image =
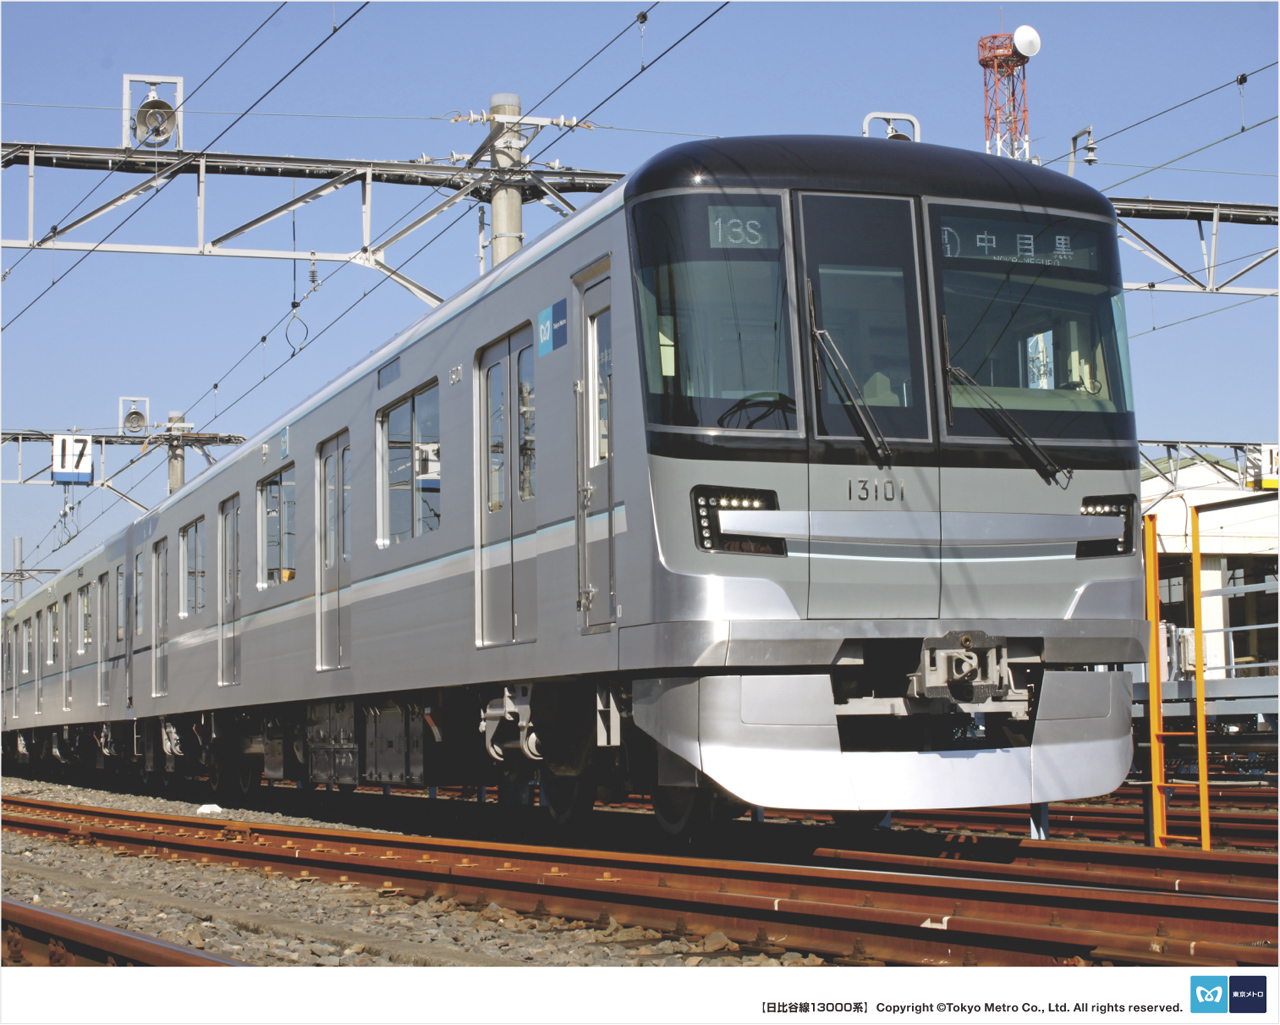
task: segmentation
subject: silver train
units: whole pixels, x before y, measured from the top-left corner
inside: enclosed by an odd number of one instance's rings
[[[4,755],[11,760],[208,779],[216,790],[253,787],[262,776],[311,784],[538,782],[556,820],[580,818],[602,787],[650,794],[663,827],[679,831],[714,803],[844,812],[1039,802],[1110,792],[1130,768],[1131,664],[1145,659],[1137,453],[1114,211],[1103,195],[1063,175],[1028,164],[935,146],[850,138],[764,137],[690,143],[667,150],[390,341],[4,615]]]

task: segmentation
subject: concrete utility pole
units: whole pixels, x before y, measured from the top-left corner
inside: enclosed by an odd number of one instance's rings
[[[23,573],[24,569],[23,562],[23,537],[13,537],[13,580],[14,600],[20,600],[23,595]]]
[[[173,425],[169,430],[175,439],[168,442],[168,492],[171,496],[185,484],[185,449],[181,440],[177,436],[185,429]],[[182,424],[184,420],[184,413],[171,411],[169,415],[169,424],[174,425]]]
[[[492,236],[491,243],[492,263],[494,267],[520,250],[523,243],[522,218],[522,189],[520,183],[509,184],[505,182],[494,186],[492,193]],[[520,169],[524,138],[515,127],[503,132],[493,145],[491,166],[500,169],[514,167]],[[517,116],[521,115],[521,102],[518,93],[498,93],[490,97],[490,114]]]

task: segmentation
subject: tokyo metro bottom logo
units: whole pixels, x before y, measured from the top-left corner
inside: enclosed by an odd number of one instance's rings
[[[1190,980],[1190,1010],[1194,1013],[1266,1013],[1266,976],[1192,976]]]

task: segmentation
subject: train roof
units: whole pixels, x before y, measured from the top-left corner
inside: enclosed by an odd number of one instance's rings
[[[1112,218],[1116,215],[1107,198],[1092,188],[1061,173],[1026,162],[949,147],[856,137],[793,135],[700,140],[676,145],[656,155],[626,179],[626,200],[663,190],[699,186],[723,188],[798,188],[890,194],[942,196],[981,201],[1076,210]]]

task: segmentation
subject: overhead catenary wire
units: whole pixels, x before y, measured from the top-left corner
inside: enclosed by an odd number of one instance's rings
[[[186,113],[186,104],[278,14],[287,4],[288,0],[284,1],[274,10],[212,71],[183,100],[174,110],[174,116],[179,112]],[[62,224],[92,196],[125,162],[142,148],[143,143],[139,142],[114,166],[69,210],[55,223]],[[37,246],[27,250],[15,263],[4,272],[6,277],[40,246]]]
[[[526,113],[531,114],[554,95],[570,81],[621,38],[637,23],[643,25],[649,15],[659,4],[659,0],[634,17],[627,25],[568,76],[543,97],[532,105]]]
[[[1148,330],[1128,335],[1130,340],[1161,330],[1203,318],[1267,298],[1275,298],[1275,296],[1262,295],[1254,297],[1204,313],[1166,324],[1156,326]]]
[[[197,155],[204,155],[260,103],[286,80],[337,33],[369,5],[370,0],[366,0],[356,10],[296,63],[243,112],[207,144]],[[168,187],[175,180],[171,178],[156,187],[150,196],[137,207],[103,238],[26,305],[0,329],[7,329],[58,284],[79,266],[101,246]]]
[[[724,0],[724,3],[720,5],[666,49],[624,82],[579,118],[579,122],[583,122],[638,78],[646,72],[697,31],[728,6],[728,0]],[[532,156],[529,160],[536,160],[564,137],[560,134]]]
[[[1141,125],[1208,96],[1237,83],[1240,76],[1236,76],[1224,83],[1188,99],[1094,140],[1095,145],[1115,137]],[[1280,62],[1274,61],[1246,74],[1246,77],[1258,74],[1274,67]],[[1043,162],[1047,165],[1069,158],[1072,153],[1069,151],[1059,156]]]
[[[1263,120],[1224,137],[1174,158],[1162,164],[1154,166],[1104,188],[1102,191],[1109,191],[1145,175],[1164,168],[1171,164],[1222,143],[1239,137],[1247,132],[1263,126],[1277,120],[1278,114]]]
[[[1162,284],[1167,282],[1184,280],[1182,274],[1173,274],[1161,279],[1157,279],[1151,282],[1124,288],[1126,294],[1142,294],[1151,292],[1150,284]],[[1226,260],[1217,261],[1216,267],[1221,268],[1260,256],[1269,251],[1274,247],[1269,247],[1265,249],[1259,250]]]
[[[297,352],[284,359],[275,367],[220,410],[196,430],[202,432],[287,366],[295,356],[309,348],[356,307],[390,279],[384,277],[378,284],[358,298],[328,323]],[[457,217],[416,250],[413,254],[397,266],[396,270],[403,270],[406,266],[471,212],[469,208],[463,210]],[[88,523],[81,526],[76,535],[53,548],[49,554],[53,554],[70,544],[78,537],[119,505],[124,499],[118,497]],[[128,488],[123,491],[123,495],[130,495],[164,464],[156,464]],[[115,477],[131,468],[144,457],[145,453],[141,453],[116,472]],[[237,365],[258,347],[256,342]]]

